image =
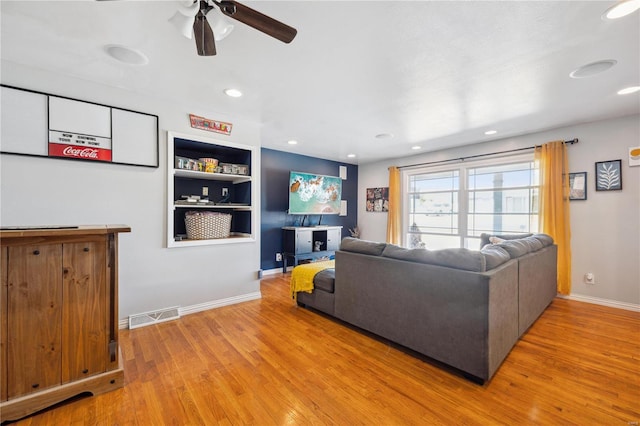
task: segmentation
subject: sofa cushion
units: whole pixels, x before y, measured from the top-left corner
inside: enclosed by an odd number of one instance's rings
[[[482,233],[480,237],[481,239],[480,248],[483,248],[486,244],[490,244],[490,237],[496,237],[503,240],[508,240],[519,239],[531,236],[533,235],[531,233],[519,234],[512,234],[498,235],[494,234]]]
[[[488,244],[481,251],[485,258],[486,262],[486,269],[487,271],[495,268],[510,260],[511,258],[508,252],[503,248],[496,245]]]
[[[483,272],[487,270],[485,256],[477,251],[473,251],[463,248],[457,248],[434,250],[433,251],[421,248],[409,249],[390,244],[387,244],[382,254],[382,256],[400,260],[434,265],[476,272]]]
[[[542,241],[534,236],[530,236],[530,237],[523,238],[522,241],[529,246],[529,252],[532,252],[537,251],[543,248],[544,246],[542,242]]]
[[[537,239],[542,243],[543,247],[553,245],[554,241],[552,237],[546,234],[541,233],[539,234],[534,234],[532,237]]]
[[[330,268],[319,272],[315,275],[313,281],[314,285],[314,289],[322,290],[329,293],[334,293],[335,273],[335,268]]]
[[[340,250],[364,254],[371,255],[380,256],[387,245],[386,243],[369,241],[350,237],[345,237],[341,242]]]
[[[511,258],[514,259],[522,256],[530,252],[531,248],[531,244],[524,242],[523,239],[517,239],[515,240],[507,240],[500,243],[496,244],[496,246],[500,247],[507,251]]]

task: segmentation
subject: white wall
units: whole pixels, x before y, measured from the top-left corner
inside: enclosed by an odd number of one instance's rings
[[[571,201],[572,251],[572,296],[581,299],[621,305],[630,304],[634,308],[640,306],[640,167],[628,167],[628,147],[640,145],[640,115],[626,117],[576,125],[513,138],[369,164],[359,166],[359,200],[364,200],[366,188],[388,186],[388,167],[392,165],[400,166],[538,145],[553,140],[579,138],[579,143],[569,147],[570,172],[587,172],[588,188],[587,201]],[[623,191],[596,192],[594,180],[595,162],[622,159]],[[385,241],[387,213],[366,213],[363,201],[358,204],[359,226],[362,230],[362,238],[377,241]],[[583,275],[587,272],[595,273],[596,285],[584,285]]]
[[[119,286],[120,318],[125,318],[131,314],[172,306],[190,307],[205,303],[219,304],[259,297],[259,228],[254,230],[256,242],[223,245],[166,249],[166,131],[170,130],[220,139],[251,146],[260,147],[260,127],[255,123],[241,122],[212,110],[194,109],[125,91],[3,62],[1,72],[3,84],[159,115],[160,145],[160,168],[150,168],[28,157],[4,154],[0,156],[0,222],[3,226],[28,225],[127,224],[133,229],[131,233],[121,234],[119,250]],[[188,119],[189,112],[235,124],[230,137],[190,128]],[[252,170],[259,175],[260,165],[255,163]],[[259,215],[260,209],[258,204],[253,213]]]

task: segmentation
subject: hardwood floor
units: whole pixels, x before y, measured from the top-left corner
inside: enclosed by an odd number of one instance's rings
[[[328,424],[343,425],[532,424],[637,425],[640,420],[640,313],[557,299],[517,344],[492,380],[483,386],[469,382],[455,372],[413,356],[319,314],[295,306],[288,293],[288,274],[262,279],[262,299],[186,316],[179,320],[121,332],[121,344],[125,361],[125,388],[103,395],[78,399],[19,421],[17,425],[200,425],[285,425]]]

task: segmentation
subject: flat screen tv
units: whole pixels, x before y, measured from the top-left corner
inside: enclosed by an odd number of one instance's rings
[[[329,176],[300,172],[291,171],[289,181],[289,209],[288,213],[294,215],[337,215],[340,213],[342,181],[340,177]]]

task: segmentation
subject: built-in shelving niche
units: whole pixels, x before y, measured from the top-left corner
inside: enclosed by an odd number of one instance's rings
[[[167,179],[167,247],[180,247],[200,245],[222,244],[255,241],[255,199],[256,195],[253,166],[258,163],[255,158],[257,154],[254,147],[196,136],[168,132]],[[193,210],[199,211],[205,210],[232,214],[231,233],[228,238],[221,238],[198,240],[186,239],[185,213]],[[247,166],[248,174],[226,173],[220,172],[214,173],[176,168],[176,156],[196,160],[203,158],[215,158],[221,163]],[[215,204],[186,204],[176,203],[184,195],[195,195],[203,197],[203,187],[208,187],[208,199]],[[229,196],[225,201],[222,193],[224,187],[228,190]]]

